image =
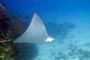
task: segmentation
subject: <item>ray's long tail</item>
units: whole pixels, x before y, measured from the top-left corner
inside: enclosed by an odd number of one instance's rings
[[[10,42],[12,40],[2,40],[4,41],[0,41],[0,43],[6,42]]]

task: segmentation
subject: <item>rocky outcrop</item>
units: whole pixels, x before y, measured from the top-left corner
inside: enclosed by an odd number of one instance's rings
[[[12,21],[11,17],[10,17],[8,12],[1,2],[0,3],[0,40],[8,40],[11,32],[11,30],[13,27],[12,28],[13,24],[12,26],[13,21]]]
[[[0,60],[24,60],[29,59],[33,60],[38,54],[38,49],[36,45],[34,44],[27,43],[19,44],[12,43],[10,42],[14,40],[24,33],[27,28],[26,26],[29,26],[27,25],[25,26],[24,24],[28,24],[26,23],[28,22],[24,23],[20,20],[23,20],[24,19],[25,22],[27,20],[25,20],[27,18],[21,17],[16,14],[15,15],[13,13],[13,17],[11,13],[10,15],[9,13],[5,7],[1,2],[1,0],[0,1],[0,41],[6,41],[11,39],[11,41],[9,42],[0,42]],[[16,15],[16,18],[15,16]]]

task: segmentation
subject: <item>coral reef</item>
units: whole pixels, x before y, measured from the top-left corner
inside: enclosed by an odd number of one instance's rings
[[[22,14],[17,11],[13,11],[15,12],[11,12],[10,15],[11,15],[13,19],[17,19],[21,22],[27,27],[30,25],[31,20],[31,16],[27,15],[23,16]]]
[[[13,22],[10,17],[8,12],[5,7],[1,4],[1,1],[0,3],[0,40],[8,40],[9,36],[10,36],[11,30],[13,27],[12,28],[13,25],[12,24]]]
[[[27,19],[30,19],[28,17],[24,17],[19,14],[20,13],[14,13],[10,14],[7,10],[5,6],[1,3],[1,0],[0,2],[0,41],[4,41],[9,40],[11,39],[12,41],[19,37],[20,35],[24,33],[28,26],[30,22],[31,21]],[[38,49],[36,45],[35,44],[25,43],[20,44],[16,44],[12,42],[0,42],[0,60],[25,60],[29,59],[33,60],[38,54]],[[26,21],[27,20],[29,21]]]
[[[13,60],[15,59],[11,57],[13,53],[12,48],[10,46],[4,47],[5,46],[0,46],[0,60]]]
[[[12,47],[14,51],[14,54],[15,60],[26,60],[28,59],[31,60],[29,59],[33,60],[38,54],[38,49],[36,45],[31,43],[23,43],[21,44],[13,44]]]
[[[25,23],[24,25],[21,21],[22,20],[27,20],[25,18],[19,15],[18,14],[20,13],[14,14],[13,13],[11,14],[9,14],[9,13],[4,5],[0,2],[0,40],[7,40],[12,39],[13,40],[19,37],[26,29]],[[14,16],[16,15],[18,17],[13,17]],[[30,23],[29,21],[28,23]],[[12,15],[13,14],[13,15],[12,17]],[[18,30],[17,31],[17,29],[18,29]]]
[[[11,31],[13,27],[12,23],[13,23],[12,19],[9,14],[7,10],[3,4],[2,4],[0,0],[0,41],[7,40],[9,40],[10,39]],[[15,59],[10,56],[14,53],[13,52],[12,49],[9,43],[7,46],[7,43],[1,42],[0,43],[0,60],[13,60]]]

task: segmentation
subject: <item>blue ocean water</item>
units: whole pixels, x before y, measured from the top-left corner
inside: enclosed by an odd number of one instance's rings
[[[2,0],[3,4],[5,4],[5,5],[9,11],[10,12],[19,11],[17,12],[24,16],[29,15],[31,19],[31,16],[32,18],[34,12],[38,13],[42,19],[45,24],[47,31],[51,36],[55,38],[55,40],[54,41],[50,43],[40,44],[36,44],[38,48],[38,53],[36,57],[34,58],[33,59],[34,60],[90,60],[90,0]],[[28,60],[32,60],[32,59],[28,59]],[[35,54],[34,51],[33,54]]]

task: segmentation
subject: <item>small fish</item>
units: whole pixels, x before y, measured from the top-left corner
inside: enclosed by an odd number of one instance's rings
[[[65,19],[68,19],[68,17],[65,17]]]
[[[65,15],[61,15],[59,16],[63,16]]]
[[[60,24],[63,24],[63,22],[60,22]]]

